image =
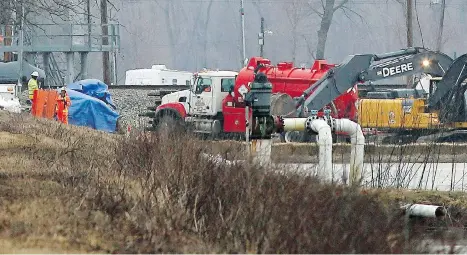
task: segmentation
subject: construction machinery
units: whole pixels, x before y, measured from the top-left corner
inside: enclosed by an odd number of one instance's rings
[[[385,91],[377,91],[367,94],[367,98],[360,100],[358,112],[358,121],[362,128],[371,128],[377,133],[376,137],[384,143],[394,143],[425,142],[432,141],[436,142],[467,141],[467,98],[465,82],[467,75],[467,55],[462,55],[451,63],[442,74],[429,78],[429,91],[413,89]]]
[[[153,118],[152,123],[154,128],[158,128],[167,119],[189,127],[195,132],[218,136],[224,134],[244,134],[247,127],[251,129],[250,134],[260,138],[268,137],[275,132],[282,132],[281,127],[284,118],[306,118],[312,116],[325,119],[332,128],[334,118],[347,117],[353,119],[352,112],[357,110],[356,85],[368,81],[426,73],[435,76],[443,76],[453,61],[450,57],[442,53],[430,51],[422,48],[410,48],[395,52],[380,54],[362,54],[348,56],[340,65],[329,65],[319,59],[308,72],[315,72],[307,77],[293,77],[293,72],[304,72],[291,68],[290,64],[284,64],[276,68],[269,66],[270,61],[260,58],[252,58],[249,63],[240,73],[224,71],[212,71],[196,74],[194,84],[190,90],[176,92],[163,97],[161,105],[145,115]],[[264,100],[259,99],[262,93],[272,94],[267,106]],[[343,100],[337,107],[338,98]],[[305,84],[300,88],[295,84]],[[290,70],[285,74],[281,70]],[[347,93],[350,97],[344,97]]]

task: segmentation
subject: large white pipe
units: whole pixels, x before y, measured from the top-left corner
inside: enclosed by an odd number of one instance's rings
[[[327,122],[321,119],[315,119],[311,118],[284,118],[284,131],[302,131],[311,130],[318,133],[319,157],[319,161],[318,165],[317,176],[321,178],[326,181],[333,181],[332,166],[332,138],[331,127],[327,123]]]
[[[424,217],[433,218],[437,218],[445,216],[446,212],[444,208],[440,206],[433,205],[417,204],[411,204],[403,206],[403,208],[408,215],[411,216]]]
[[[306,122],[306,128],[318,133],[319,157],[319,162],[318,166],[317,175],[319,177],[326,181],[333,181],[332,166],[332,135],[330,126],[328,125],[326,121],[319,119],[313,119],[309,118]]]
[[[359,185],[362,177],[361,173],[363,169],[364,157],[364,150],[365,138],[359,124],[352,121],[348,119],[335,119],[335,131],[340,132],[344,132],[350,135],[351,141],[351,157],[350,162],[349,185]]]
[[[305,131],[306,129],[306,124],[307,118],[285,118],[283,119],[284,131]]]

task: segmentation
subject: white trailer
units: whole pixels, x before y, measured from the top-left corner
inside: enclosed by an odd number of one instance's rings
[[[130,70],[126,71],[125,85],[146,85],[175,86],[179,85],[190,86],[193,82],[193,73],[184,71],[173,70],[167,69],[165,65],[153,65],[151,69],[140,69]]]

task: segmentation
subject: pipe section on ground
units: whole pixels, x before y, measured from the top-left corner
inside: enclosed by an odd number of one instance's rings
[[[441,206],[432,205],[418,204],[409,204],[402,207],[402,209],[410,216],[422,217],[431,218],[438,218],[442,217],[446,215],[446,213],[445,209]]]
[[[359,185],[361,181],[362,177],[363,166],[364,160],[364,150],[365,138],[363,134],[362,130],[359,124],[352,121],[348,119],[334,119],[334,130],[338,132],[344,132],[350,135],[351,141],[351,155],[350,162],[349,185]]]

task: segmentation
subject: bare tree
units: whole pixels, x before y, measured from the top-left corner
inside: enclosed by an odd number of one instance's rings
[[[292,61],[295,63],[296,58],[297,46],[300,35],[298,30],[299,26],[308,15],[309,14],[305,9],[304,2],[299,0],[293,0],[290,2],[286,2],[285,4],[285,8],[287,15],[288,20],[291,26],[292,38],[292,46],[291,44],[292,52]]]
[[[207,56],[208,36],[208,28],[210,20],[211,12],[213,1],[214,0],[210,0],[206,11],[206,16],[204,21],[203,32],[204,30],[203,43],[203,51],[204,63],[203,61],[204,67],[207,67]]]
[[[172,65],[177,65],[179,60],[179,55],[178,48],[181,44],[182,32],[181,24],[183,24],[186,20],[187,15],[184,13],[185,9],[183,4],[184,3],[180,4],[180,0],[173,0],[169,1],[154,1],[160,8],[163,12],[164,17],[165,21],[165,26],[167,30],[167,34],[170,48],[171,49]]]
[[[36,16],[45,19],[53,20],[59,18],[57,19],[67,20],[71,11],[77,14],[86,12],[86,0],[10,0],[0,0],[0,8],[2,12],[0,19],[1,24],[16,24],[20,20],[22,15],[24,15],[24,23],[30,25],[35,25],[37,21]],[[21,11],[24,7],[24,13]]]
[[[324,59],[327,39],[329,30],[332,23],[333,16],[336,11],[346,8],[347,10],[352,11],[344,6],[350,1],[348,0],[321,0],[321,8],[315,8],[316,1],[309,2],[309,7],[313,13],[317,14],[321,19],[320,28],[318,31],[318,41],[316,53],[316,59]]]
[[[187,46],[190,48],[191,55],[194,59],[196,69],[198,69],[198,64],[201,64],[203,68],[208,66],[208,54],[207,49],[209,42],[209,35],[208,30],[211,17],[211,11],[213,3],[213,0],[209,0],[206,8],[203,7],[198,9],[201,11],[195,14],[193,18],[193,26],[191,35],[192,41],[191,39]],[[200,51],[194,46],[198,46],[202,49]],[[204,16],[202,10],[207,10]],[[203,5],[202,3],[198,5]]]

